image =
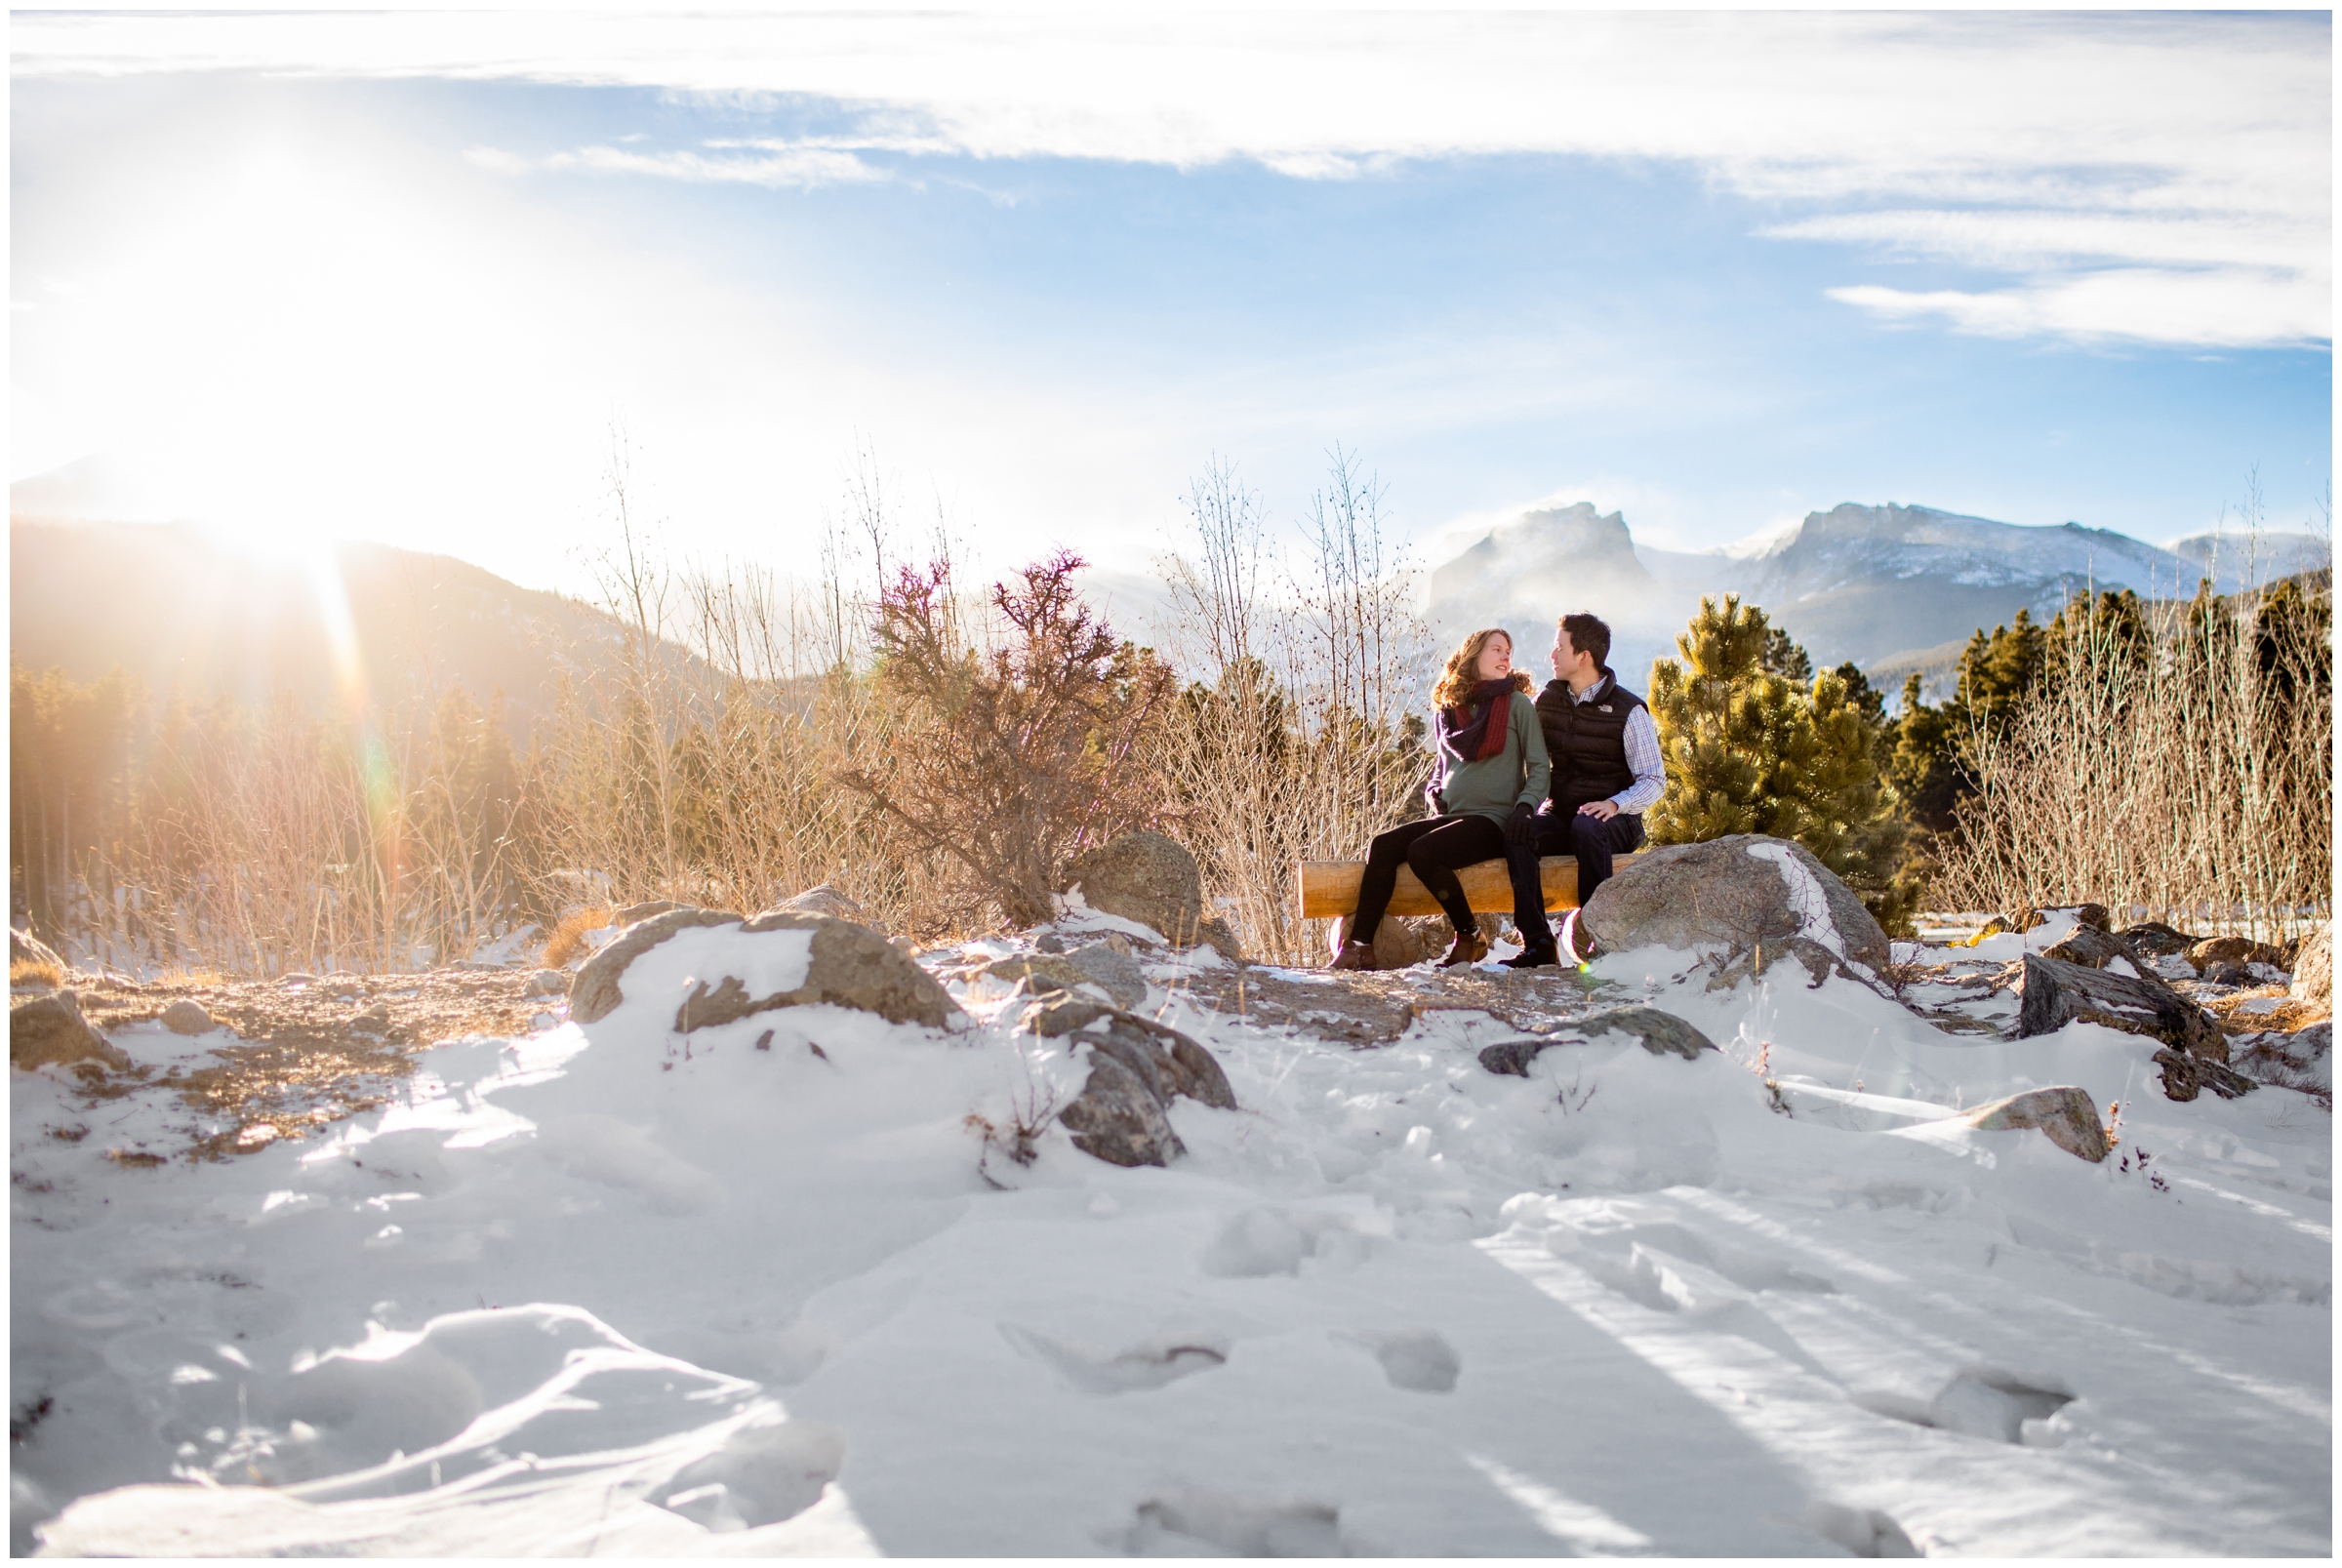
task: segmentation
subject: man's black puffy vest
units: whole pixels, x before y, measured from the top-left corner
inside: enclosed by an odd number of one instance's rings
[[[1581,804],[1607,799],[1629,787],[1635,781],[1627,759],[1622,735],[1633,710],[1645,704],[1640,697],[1618,686],[1607,674],[1592,700],[1580,704],[1572,699],[1564,682],[1556,679],[1546,684],[1535,704],[1552,763],[1551,797],[1557,813],[1573,814]]]

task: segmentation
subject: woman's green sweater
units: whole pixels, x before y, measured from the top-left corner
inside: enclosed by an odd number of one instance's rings
[[[1509,819],[1516,804],[1538,805],[1548,797],[1552,768],[1532,695],[1514,691],[1509,702],[1507,741],[1495,756],[1462,763],[1436,752],[1443,769],[1438,788],[1445,813],[1481,815],[1501,824]]]

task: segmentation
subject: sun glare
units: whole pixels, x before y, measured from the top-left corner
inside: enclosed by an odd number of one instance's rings
[[[139,243],[119,247],[114,264],[64,289],[26,288],[34,308],[19,312],[20,352],[35,360],[47,397],[35,418],[102,446],[123,489],[165,516],[198,521],[239,548],[272,554],[317,535],[379,532],[416,514],[452,473],[493,484],[488,468],[516,426],[535,422],[534,398],[507,396],[511,373],[481,375],[480,366],[548,367],[562,358],[526,303],[532,294],[517,261],[481,242],[461,195],[427,194],[396,170],[340,167],[280,142],[254,148],[220,175],[142,208]]]

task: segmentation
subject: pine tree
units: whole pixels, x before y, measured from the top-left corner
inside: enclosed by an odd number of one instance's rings
[[[1880,729],[1840,671],[1825,671],[1800,687],[1771,667],[1812,669],[1806,652],[1771,629],[1762,611],[1727,594],[1720,605],[1706,599],[1677,644],[1683,660],[1655,662],[1650,704],[1668,764],[1671,786],[1647,819],[1653,841],[1678,844],[1748,831],[1796,840],[1849,884],[1888,928],[1906,927],[1918,891],[1896,883],[1907,834],[1877,766]]]

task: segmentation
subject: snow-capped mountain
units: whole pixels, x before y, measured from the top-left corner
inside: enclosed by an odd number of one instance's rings
[[[2215,565],[2220,580],[2269,581],[2330,567],[2333,556],[2329,537],[2298,532],[2266,532],[2255,535],[2222,532],[2199,534],[2170,543],[2166,548],[2210,576]]]
[[[1762,607],[1824,665],[1850,659],[1867,666],[2007,623],[2021,607],[2048,617],[2077,590],[2128,587],[2148,596],[2187,594],[2208,574],[2224,591],[2240,586],[2248,570],[2246,553],[2234,537],[2222,541],[2215,563],[2207,535],[2163,549],[2107,528],[2019,526],[1919,506],[1841,504],[1775,534],[1708,552],[1664,550],[1635,544],[1623,515],[1584,503],[1524,513],[1475,541],[1433,572],[1427,612],[1443,639],[1491,623],[1509,624],[1522,643],[1541,652],[1558,614],[1589,609],[1610,621],[1616,637],[1611,663],[1630,686],[1646,677],[1650,659],[1668,654],[1702,594],[1733,593]],[[2324,540],[2264,535],[2258,577],[2281,575],[2270,562],[2325,565]]]

